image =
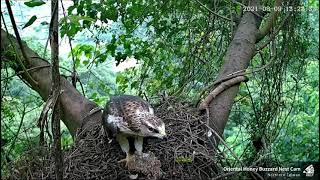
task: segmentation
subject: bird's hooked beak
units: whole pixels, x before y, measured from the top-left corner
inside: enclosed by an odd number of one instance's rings
[[[165,125],[163,124],[159,129],[159,136],[160,134],[159,138],[162,138],[160,139],[166,138],[167,135],[165,129]]]

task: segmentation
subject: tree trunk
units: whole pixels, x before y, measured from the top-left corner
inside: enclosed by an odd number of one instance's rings
[[[256,14],[260,12],[251,13],[253,12],[245,12],[240,22],[236,31],[233,39],[228,49],[224,58],[224,64],[220,70],[216,82],[224,78],[230,74],[238,71],[247,69],[249,63],[253,56],[255,52],[255,45],[257,36],[259,31],[258,30],[261,20]],[[239,84],[237,84],[225,90],[214,98],[209,105],[209,118],[210,116],[209,126],[218,132],[220,136],[222,135],[229,117],[230,111],[234,102],[234,99],[239,89]],[[215,140],[218,142],[218,139]]]

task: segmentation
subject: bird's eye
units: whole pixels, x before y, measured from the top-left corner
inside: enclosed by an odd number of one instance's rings
[[[156,129],[150,127],[147,129],[151,132],[155,133],[159,133],[160,132]]]

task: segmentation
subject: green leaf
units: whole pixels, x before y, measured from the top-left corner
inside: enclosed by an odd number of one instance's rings
[[[46,3],[41,0],[30,0],[32,1],[24,2],[24,3],[26,6],[31,7],[40,6]]]
[[[83,63],[84,65],[88,65],[89,63],[89,61],[88,60],[84,60]]]
[[[44,21],[39,24],[43,25],[48,25],[50,24],[46,21]]]
[[[37,18],[35,15],[33,16],[32,16],[22,29],[23,29],[33,24]]]
[[[103,54],[98,56],[100,57],[98,58],[96,63],[100,62],[99,63],[105,62],[105,61],[108,56],[108,54]]]
[[[115,55],[116,45],[111,43],[112,44],[108,44],[106,47],[107,49],[107,53],[108,51],[113,57]]]

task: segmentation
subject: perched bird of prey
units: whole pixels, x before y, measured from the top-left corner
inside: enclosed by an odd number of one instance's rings
[[[128,167],[133,158],[132,158],[135,153],[142,154],[143,146],[143,137],[153,137],[162,138],[166,136],[165,125],[161,119],[155,116],[152,108],[149,103],[139,97],[127,95],[111,97],[110,101],[106,105],[104,110],[102,119],[103,127],[109,138],[116,137],[116,139],[119,143],[121,147],[122,151],[126,152],[126,158],[118,162],[125,162],[127,167]]]

